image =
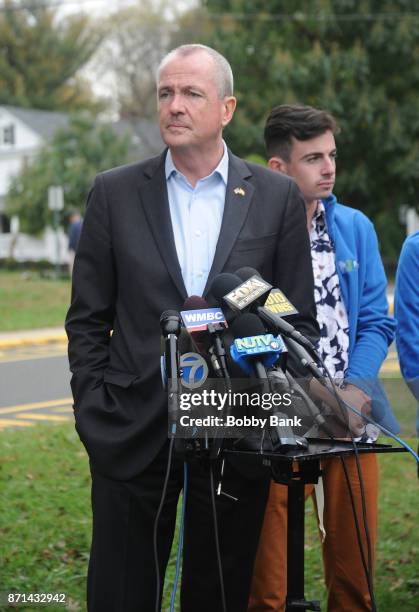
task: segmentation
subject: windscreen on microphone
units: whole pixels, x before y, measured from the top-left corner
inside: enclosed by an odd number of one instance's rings
[[[247,312],[237,317],[231,326],[231,330],[235,338],[239,338],[253,336],[262,335],[266,334],[266,330],[262,322],[258,316],[252,313]]]
[[[205,309],[209,308],[209,306],[206,300],[200,296],[192,295],[187,298],[184,303],[182,309],[183,311],[190,310],[194,310]]]
[[[234,274],[230,273],[220,273],[214,280],[211,286],[210,293],[219,301],[221,301],[223,297],[242,283],[241,278]]]
[[[235,274],[240,278],[242,282],[247,280],[253,276],[257,276],[260,278],[262,278],[261,274],[255,269],[248,266],[245,266],[236,271]]]
[[[228,325],[237,317],[236,313],[224,302],[223,297],[243,282],[237,275],[230,273],[220,273],[213,281],[209,294],[222,309]]]
[[[181,328],[181,318],[179,312],[174,310],[166,310],[161,314],[160,319],[160,326],[163,334],[166,338],[170,334],[179,335]]]

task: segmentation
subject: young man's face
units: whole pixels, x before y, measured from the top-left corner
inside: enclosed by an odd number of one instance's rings
[[[287,161],[279,157],[272,157],[268,163],[270,169],[280,171],[294,178],[300,189],[307,204],[330,195],[334,187],[336,168],[336,146],[334,136],[330,130],[321,135],[306,141],[300,141],[293,138],[293,142],[289,160]]]

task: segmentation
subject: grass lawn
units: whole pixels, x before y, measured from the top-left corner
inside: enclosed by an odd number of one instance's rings
[[[0,435],[0,591],[35,592],[64,592],[67,596],[67,610],[85,611],[85,581],[90,535],[89,480],[87,457],[71,424],[62,426],[44,425],[22,430],[4,430]],[[417,509],[419,505],[418,484],[414,462],[407,454],[381,456],[380,530],[376,590],[377,605],[380,612],[416,612],[419,593],[419,583]],[[322,610],[326,610],[325,605],[320,554],[314,513],[310,502],[307,506],[306,563],[306,596],[322,600]],[[170,591],[174,574],[174,552],[168,569],[163,610],[169,610]],[[63,607],[48,606],[47,610],[62,610]],[[37,609],[20,607],[20,611]],[[2,611],[10,609],[3,604]]]
[[[41,277],[37,271],[25,272],[13,272],[0,270],[0,331],[11,331],[23,329],[30,329],[59,326],[63,325],[70,299],[70,280],[55,280]]]

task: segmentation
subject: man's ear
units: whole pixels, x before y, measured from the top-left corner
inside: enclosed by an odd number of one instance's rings
[[[225,128],[231,120],[233,116],[236,107],[237,101],[234,96],[229,96],[224,98],[223,103],[223,108],[222,127]]]
[[[285,161],[280,157],[274,156],[276,157],[271,157],[268,161],[268,166],[271,170],[287,174],[287,165]]]

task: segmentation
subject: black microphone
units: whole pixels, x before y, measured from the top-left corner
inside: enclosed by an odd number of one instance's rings
[[[231,391],[231,383],[226,360],[226,353],[222,337],[223,332],[226,328],[226,323],[221,309],[211,309],[205,299],[199,296],[189,296],[185,302],[183,308],[182,315],[185,325],[191,325],[189,330],[192,338],[200,353],[207,357],[209,354],[214,373],[219,377],[223,379],[226,392]],[[216,459],[220,454],[224,438],[224,430],[217,427],[213,436],[212,444],[209,455],[210,459]],[[230,409],[227,407],[226,414],[230,415]],[[196,311],[193,313],[188,317],[189,311]],[[200,327],[200,329],[194,329],[194,325]],[[194,314],[198,316],[191,316]]]
[[[320,381],[323,386],[327,386],[328,382],[320,369],[307,350],[298,343],[292,338],[286,337],[284,341],[290,354],[297,358],[300,363],[317,379]]]
[[[179,364],[178,337],[181,331],[181,319],[179,313],[173,310],[165,310],[160,317],[160,324],[163,335],[165,339],[165,367],[167,383],[168,397],[168,410],[171,421],[170,437],[174,437],[176,430],[176,418],[179,408]]]
[[[222,335],[227,325],[222,311],[217,309],[219,312],[214,313],[205,299],[199,296],[191,296],[184,302],[182,315],[185,325],[188,327],[190,323],[185,315],[185,311],[201,311],[202,315],[200,318],[201,324],[197,330],[190,326],[188,330],[199,352],[205,356],[209,355],[215,374],[228,380],[229,376],[226,360],[226,354],[222,339]]]
[[[237,275],[230,273],[222,273],[217,275],[213,281],[210,289],[209,296],[210,301],[214,301],[219,305],[221,304],[228,326],[237,317],[237,313],[231,308],[223,298],[227,294],[241,284],[241,279]]]
[[[282,317],[274,312],[264,304],[260,305],[260,299],[252,301],[249,305],[253,311],[255,311],[269,328],[278,333],[294,340],[308,349],[317,357],[316,349],[309,339],[304,336],[289,323],[284,321]],[[260,278],[261,282],[265,283],[257,270],[249,267],[243,267],[236,272],[236,276],[244,280],[244,284],[251,278],[257,276]],[[276,291],[280,293],[285,303],[285,307],[286,314],[295,314],[298,312],[291,303],[280,290],[271,287],[271,294]],[[238,286],[237,290],[241,289]]]

